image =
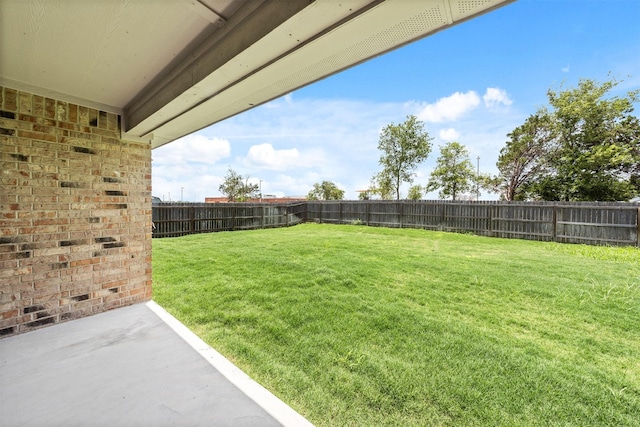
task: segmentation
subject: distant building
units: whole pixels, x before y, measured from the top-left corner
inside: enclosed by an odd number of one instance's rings
[[[261,198],[254,198],[244,201],[244,203],[288,203],[305,201],[307,197],[297,196],[290,196],[278,197],[270,195],[265,195]],[[205,203],[229,203],[228,198],[226,197],[205,197]]]

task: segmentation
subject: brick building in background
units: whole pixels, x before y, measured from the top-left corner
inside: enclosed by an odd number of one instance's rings
[[[301,202],[306,201],[306,197],[285,197],[270,196],[266,195],[261,198],[255,198],[249,199],[244,202],[249,203],[288,203]],[[228,197],[205,197],[205,203],[229,203]]]

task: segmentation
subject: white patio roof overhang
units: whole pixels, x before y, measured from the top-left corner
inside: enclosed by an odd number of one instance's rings
[[[91,107],[121,115],[123,138],[149,140],[154,148],[391,50],[507,4],[513,0],[127,0],[0,0],[0,85]]]

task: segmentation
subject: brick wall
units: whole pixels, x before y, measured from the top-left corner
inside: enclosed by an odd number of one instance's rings
[[[120,140],[119,117],[114,114],[10,89],[0,87],[0,337],[7,336],[63,321],[89,315],[151,298],[151,144]]]

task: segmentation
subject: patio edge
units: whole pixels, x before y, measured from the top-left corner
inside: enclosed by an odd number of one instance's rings
[[[217,351],[207,344],[188,328],[159,305],[152,300],[145,304],[166,324],[205,359],[229,381],[285,427],[314,427],[309,421],[251,378]]]

